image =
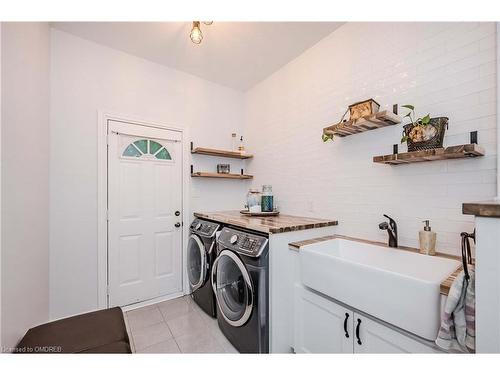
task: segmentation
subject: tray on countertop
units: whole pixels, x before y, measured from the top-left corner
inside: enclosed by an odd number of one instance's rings
[[[279,215],[279,211],[267,212],[250,212],[247,210],[242,210],[239,212],[243,215],[247,216],[262,217],[277,216]]]

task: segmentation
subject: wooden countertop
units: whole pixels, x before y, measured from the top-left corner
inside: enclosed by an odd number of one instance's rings
[[[500,218],[500,201],[496,201],[492,200],[492,201],[479,202],[473,203],[464,203],[462,211],[464,215],[465,214],[472,215],[484,217],[491,217]]]
[[[267,217],[259,217],[242,215],[239,211],[219,211],[221,212],[198,213],[194,213],[194,217],[205,219],[236,226],[268,234],[273,234],[318,228],[338,225],[337,220],[331,220],[296,216],[281,214],[277,216]]]
[[[304,246],[335,239],[346,239],[365,243],[372,244],[385,247],[389,247],[387,244],[380,242],[356,238],[340,235],[329,235],[331,236],[326,236],[307,240],[289,243],[289,248],[293,250],[298,251]],[[440,288],[440,292],[444,295],[448,295],[451,286],[453,282],[459,273],[462,269],[461,265],[457,270],[453,272],[450,276],[441,283]],[[461,261],[461,257],[454,256],[447,254],[437,252],[435,256]],[[408,247],[403,246],[399,246],[398,249],[405,251],[411,251],[409,252],[419,253],[419,249]]]

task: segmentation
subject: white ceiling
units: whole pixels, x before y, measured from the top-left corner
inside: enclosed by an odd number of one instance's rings
[[[180,70],[235,89],[245,91],[264,79],[342,25],[338,22],[215,22],[209,26],[202,24],[201,27],[204,37],[200,45],[193,44],[189,38],[191,22],[59,22],[52,25],[56,28],[109,47]]]

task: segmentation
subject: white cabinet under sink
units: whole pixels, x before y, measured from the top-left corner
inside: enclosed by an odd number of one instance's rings
[[[360,314],[354,313],[354,323],[355,331],[359,323],[358,336],[354,336],[354,353],[438,353],[439,351],[405,335],[387,326],[377,322]],[[359,336],[359,343],[357,338]]]
[[[380,323],[303,287],[297,284],[295,288],[295,300],[294,349],[296,353],[435,353],[439,351],[390,327]]]
[[[353,353],[353,312],[297,285],[295,288],[295,314],[294,349],[296,353]]]

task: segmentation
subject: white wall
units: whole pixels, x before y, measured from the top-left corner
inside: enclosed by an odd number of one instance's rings
[[[186,129],[195,145],[209,147],[230,147],[231,132],[241,133],[243,118],[243,94],[198,78],[79,38],[63,32],[52,29],[51,76],[51,103],[50,196],[51,200],[50,221],[50,315],[51,319],[97,309],[97,111],[104,110]],[[214,181],[193,179],[189,194],[192,210],[208,210],[241,207],[248,184],[241,181],[220,180]],[[196,170],[214,168],[218,160],[198,156],[193,157]],[[240,162],[233,162],[233,169],[238,170]]]
[[[49,200],[49,68],[50,30],[47,23],[2,23],[2,59],[1,63],[2,87],[2,143],[1,147],[2,173],[2,215],[1,219],[2,231],[2,273],[2,346],[7,350],[15,345],[28,328],[48,320],[49,312],[49,284],[48,279],[49,257],[49,227],[48,222]]]
[[[283,212],[339,219],[339,233],[365,238],[387,241],[387,234],[377,229],[384,213],[392,215],[399,224],[400,244],[418,247],[418,232],[422,227],[421,220],[430,219],[432,227],[438,234],[439,251],[458,254],[460,231],[473,231],[473,218],[461,214],[461,202],[491,199],[496,193],[496,78],[495,25],[491,23],[347,23],[247,93],[246,101],[245,130],[249,146],[257,156],[249,166],[249,172],[255,174],[254,185],[272,184],[279,207]],[[333,144],[323,144],[320,138],[323,127],[337,122],[349,104],[372,97],[385,108],[392,108],[392,104],[414,104],[421,115],[446,116],[450,117],[450,127],[445,139],[445,145],[469,143],[469,131],[479,130],[479,143],[486,148],[487,157],[471,160],[441,161],[392,167],[372,163],[372,156],[392,153],[392,144],[399,143],[402,129],[401,125],[334,140]]]

